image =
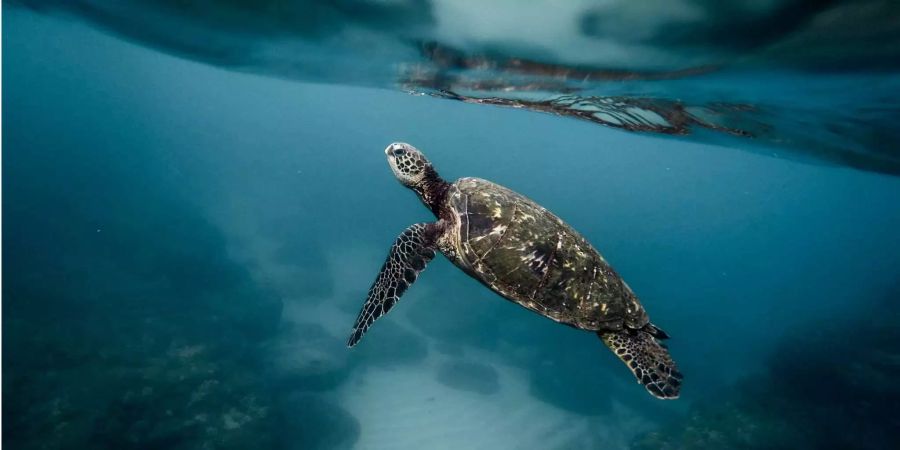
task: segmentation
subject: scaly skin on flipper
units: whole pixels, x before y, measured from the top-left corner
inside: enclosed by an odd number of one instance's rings
[[[440,226],[434,223],[419,223],[411,226],[402,232],[393,245],[385,262],[376,280],[368,292],[367,299],[358,316],[348,342],[348,348],[356,345],[374,321],[389,311],[435,255],[434,242]]]
[[[665,336],[663,332],[654,326],[649,325],[645,330],[626,329],[621,331],[597,332],[601,339],[631,370],[639,382],[655,397],[663,399],[678,399],[683,376],[678,370],[666,347],[661,344],[651,333]]]

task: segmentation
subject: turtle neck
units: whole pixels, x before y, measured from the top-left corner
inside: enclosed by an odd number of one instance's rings
[[[424,204],[438,217],[450,184],[443,180],[429,164],[425,170],[425,175],[421,181],[415,185],[411,187],[417,194]]]

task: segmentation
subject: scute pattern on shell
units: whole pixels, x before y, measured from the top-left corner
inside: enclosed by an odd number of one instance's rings
[[[499,185],[478,178],[461,178],[450,190],[448,204],[458,218],[454,232],[458,234],[455,263],[504,297],[553,320],[586,330],[619,330],[624,327],[639,328],[648,323],[647,315],[632,291],[606,261],[582,236],[556,216],[526,197]]]

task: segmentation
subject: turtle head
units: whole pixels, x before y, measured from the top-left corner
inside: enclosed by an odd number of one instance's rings
[[[397,179],[405,186],[416,192],[422,201],[438,216],[445,197],[450,185],[439,176],[431,164],[421,151],[406,143],[393,143],[385,149],[388,162]]]
[[[436,175],[431,164],[423,154],[413,146],[406,143],[392,143],[385,150],[389,164],[396,177],[403,185],[413,188],[420,185],[424,182],[432,175]]]

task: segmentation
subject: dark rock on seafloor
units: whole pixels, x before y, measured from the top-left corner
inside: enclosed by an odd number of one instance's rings
[[[278,448],[286,450],[340,450],[353,448],[360,435],[360,425],[358,420],[347,411],[325,396],[305,393],[290,395],[280,401],[278,407]]]
[[[284,323],[280,335],[267,345],[270,372],[281,388],[293,391],[322,391],[336,388],[350,373],[351,355],[346,346],[344,340],[327,332],[321,325],[313,323]]]
[[[540,400],[556,407],[582,415],[592,416],[607,413],[610,408],[610,385],[602,381],[609,376],[608,372],[594,367],[590,364],[586,364],[579,368],[574,365],[568,365],[565,361],[553,360],[546,360],[529,369],[529,388],[531,395]],[[622,370],[627,371],[623,366]]]

